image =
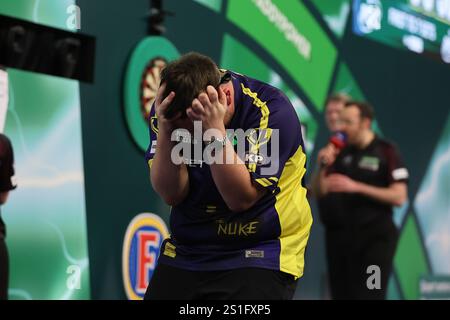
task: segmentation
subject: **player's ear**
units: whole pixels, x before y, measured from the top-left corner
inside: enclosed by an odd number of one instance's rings
[[[217,90],[218,96],[218,98],[219,102],[223,105],[227,105],[227,99],[226,94],[224,90],[225,89],[221,87],[223,86],[219,86]]]
[[[225,86],[221,86],[218,88],[222,89],[223,92],[225,97],[225,101],[227,106],[231,105],[232,101],[232,99],[231,88],[227,85],[223,85]],[[219,94],[219,101],[222,101],[220,97],[220,91]]]
[[[363,118],[362,121],[363,125],[365,129],[370,129],[371,127],[371,125],[372,121],[368,118]]]

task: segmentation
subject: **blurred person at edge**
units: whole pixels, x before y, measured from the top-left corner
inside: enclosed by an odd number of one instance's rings
[[[331,95],[327,98],[325,105],[324,120],[326,127],[328,130],[328,142],[322,148],[326,148],[333,156],[337,156],[339,150],[332,142],[332,138],[345,139],[346,137],[342,135],[342,124],[340,116],[341,111],[345,108],[346,103],[352,99],[348,94],[338,92]],[[326,158],[317,158],[315,169],[312,174],[311,181],[308,190],[308,198],[315,197],[316,199],[317,208],[320,219],[323,221],[322,216],[323,212],[326,210],[324,202],[321,198],[316,196],[319,194],[319,173],[326,164]],[[341,141],[345,144],[347,141]]]
[[[6,203],[10,191],[16,188],[14,176],[14,166],[13,149],[9,139],[5,135],[0,133],[0,205]],[[6,228],[0,214],[0,300],[7,300],[8,296],[9,268],[9,262],[8,253],[5,240],[6,234]]]
[[[374,119],[374,111],[368,103],[353,101],[348,101],[340,114],[342,130],[347,135],[347,145],[336,152],[326,147],[319,151],[320,170],[318,175],[317,196],[321,204],[321,220],[325,226],[327,263],[332,299],[385,299],[388,280],[392,269],[392,263],[398,240],[398,231],[392,219],[393,206],[400,206],[407,201],[407,183],[409,174],[401,159],[397,147],[392,143],[377,136],[372,129],[372,123]],[[368,284],[368,279],[372,274],[367,271],[371,265],[378,271],[379,280],[372,283],[375,287]]]

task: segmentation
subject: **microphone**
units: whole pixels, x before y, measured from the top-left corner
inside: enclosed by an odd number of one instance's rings
[[[332,134],[329,139],[327,146],[332,146],[337,152],[338,153],[346,146],[347,142],[347,137],[345,133],[341,131],[337,131]],[[322,168],[328,165],[328,161],[324,158],[320,159],[320,164],[321,168]]]
[[[340,131],[337,131],[330,137],[329,142],[331,144],[339,150],[339,151],[345,147],[347,143],[347,137],[345,133]]]

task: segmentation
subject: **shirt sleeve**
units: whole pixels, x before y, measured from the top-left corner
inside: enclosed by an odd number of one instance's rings
[[[4,192],[12,190],[16,188],[15,176],[14,167],[14,160],[13,149],[9,139],[5,136],[3,134],[0,138],[0,192]]]
[[[397,182],[403,182],[407,183],[409,178],[409,172],[404,163],[399,153],[397,148],[392,145],[387,148],[386,152],[389,184]]]
[[[149,145],[145,154],[145,159],[148,164],[149,168],[151,169],[153,159],[155,154],[156,148],[158,129],[157,118],[155,112],[154,103],[151,109],[149,120]]]
[[[250,173],[253,181],[273,192],[277,189],[279,179],[283,171],[289,160],[295,156],[301,160],[305,158],[303,141],[300,122],[293,106],[286,97],[280,97],[261,104],[259,110],[250,122],[247,131],[246,138],[247,142],[245,158],[245,162]],[[303,167],[299,170],[305,170]]]

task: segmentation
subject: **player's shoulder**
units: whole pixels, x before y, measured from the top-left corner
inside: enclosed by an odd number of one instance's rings
[[[384,137],[382,138],[377,136],[376,139],[376,145],[378,150],[383,154],[388,157],[397,157],[401,156],[400,150],[397,144],[393,141],[389,139]]]
[[[389,150],[395,149],[396,151],[397,147],[397,144],[391,140],[385,137],[381,137],[377,135],[376,138],[375,136],[377,146],[382,148],[385,149],[391,149]]]
[[[245,95],[253,99],[258,99],[264,102],[272,101],[277,99],[282,100],[288,100],[287,98],[281,90],[270,84],[243,74],[238,73],[233,71],[228,71],[232,74],[232,78],[236,79],[239,84],[239,88],[236,88],[239,90]]]
[[[252,113],[261,113],[261,111],[275,115],[288,118],[290,117],[297,116],[295,110],[291,102],[282,90],[268,83],[234,72],[232,72],[232,76],[235,80],[235,90],[238,90],[238,94],[242,96],[243,100],[249,109],[251,109]],[[257,108],[249,108],[254,105]]]

